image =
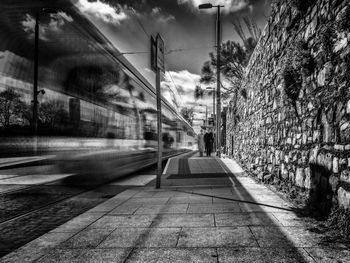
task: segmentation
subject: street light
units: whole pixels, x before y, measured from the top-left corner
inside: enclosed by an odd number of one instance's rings
[[[35,30],[34,57],[34,70],[33,91],[33,133],[36,139],[38,128],[38,94],[40,93],[44,94],[46,92],[43,90],[38,91],[38,79],[39,51],[39,26],[40,14],[42,13],[51,14],[56,13],[59,11],[58,10],[51,8],[42,8],[40,11],[36,12],[35,19]],[[34,150],[36,153],[36,141],[35,143]]]
[[[215,135],[219,132],[217,132],[217,128],[216,123],[217,125],[217,119],[215,119],[216,114],[215,105],[215,87],[206,87],[206,90],[212,91],[213,93],[213,115],[212,113],[213,121],[213,132],[214,138],[213,147],[213,151],[215,151],[217,147],[216,148],[217,144],[217,140],[216,142],[217,135]],[[215,122],[215,126],[214,124]]]
[[[215,117],[215,88],[209,87],[207,87],[206,90],[209,90],[213,92],[213,117]]]
[[[206,104],[197,104],[200,106],[205,106],[206,107],[205,115],[206,117],[205,122],[205,126],[209,125],[208,124],[208,111],[207,107],[208,108]]]
[[[220,136],[221,116],[221,105],[220,78],[220,51],[221,45],[220,16],[220,7],[225,7],[221,5],[213,5],[209,3],[205,3],[198,6],[199,9],[209,9],[215,7],[217,7],[217,14],[216,29],[217,61],[217,103],[216,126],[217,134],[216,138],[217,144],[217,156],[221,158],[221,140]]]

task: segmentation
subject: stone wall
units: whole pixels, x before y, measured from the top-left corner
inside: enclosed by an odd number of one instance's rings
[[[349,0],[299,0],[292,1],[275,1],[272,5],[271,15],[247,68],[241,89],[246,89],[248,95],[246,99],[241,96],[232,99],[227,114],[227,151],[244,166],[261,179],[297,187],[298,191],[309,190],[311,200],[319,204],[326,210],[336,203],[346,208],[350,208],[350,64],[350,14]]]

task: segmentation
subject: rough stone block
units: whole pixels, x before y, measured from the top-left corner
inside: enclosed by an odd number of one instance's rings
[[[304,187],[309,190],[314,188],[314,184],[313,186],[311,176],[311,171],[309,167],[308,167],[304,169],[305,179],[304,183]]]
[[[339,144],[335,144],[334,147],[335,150],[340,151],[344,151],[345,147],[344,146]]]
[[[317,82],[319,86],[324,86],[326,78],[326,70],[324,67],[319,73],[317,77]]]
[[[350,170],[346,169],[348,170],[344,170],[341,172],[340,179],[342,182],[345,182],[350,184]]]
[[[338,157],[334,157],[333,160],[333,173],[338,173],[339,171],[339,159]]]
[[[314,130],[312,139],[314,143],[315,142],[318,142],[320,139],[320,131],[318,130]]]
[[[309,157],[309,163],[313,164],[316,163],[317,159],[317,157],[319,149],[317,146],[316,148],[312,149],[311,149]]]
[[[273,176],[270,172],[269,174],[266,174],[263,179],[265,180],[263,181],[269,181],[272,177]]]
[[[347,165],[347,163],[348,163],[346,158],[340,158],[339,161],[339,170],[341,170],[346,169]]]
[[[282,164],[281,167],[281,174],[282,178],[286,180],[287,178],[288,180],[288,171],[285,166],[285,164]]]
[[[344,188],[340,187],[338,190],[338,199],[339,205],[345,208],[346,209],[350,209],[350,192],[346,191]]]
[[[339,183],[339,179],[338,176],[337,176],[333,174],[329,177],[329,183],[331,187],[333,192],[336,192],[337,187]]]
[[[288,176],[290,181],[293,182],[295,182],[295,173],[292,171],[290,171]]]
[[[324,164],[320,165],[326,168],[330,171],[332,171],[332,168],[334,163],[334,159],[332,154],[331,153],[327,153],[324,158],[323,163]]]
[[[299,167],[296,171],[295,182],[296,185],[302,188],[304,188],[304,169]]]

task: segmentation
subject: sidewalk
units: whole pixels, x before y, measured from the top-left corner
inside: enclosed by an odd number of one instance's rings
[[[233,160],[193,156],[188,159],[179,157],[170,159],[163,176],[161,189],[154,189],[154,181],[143,187],[137,187],[127,190],[92,209],[2,258],[0,262],[170,262],[350,262],[350,252],[343,248],[325,248],[320,245],[320,235],[308,230],[308,224],[296,216],[291,205],[270,190],[246,176],[244,172]]]

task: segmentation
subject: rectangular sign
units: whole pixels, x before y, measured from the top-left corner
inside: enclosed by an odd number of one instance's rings
[[[165,72],[165,66],[164,62],[165,48],[164,42],[159,33],[158,33],[156,38],[157,46],[157,67],[160,71]]]
[[[151,47],[151,55],[150,59],[151,63],[151,71],[152,69],[155,73],[157,69],[157,43],[154,37],[152,35],[150,41]]]
[[[214,118],[210,117],[209,119],[208,117],[208,125],[210,126],[214,126]]]

